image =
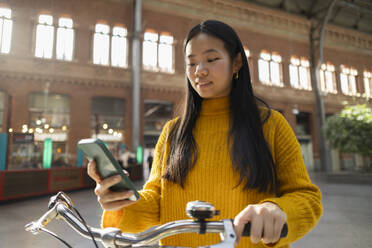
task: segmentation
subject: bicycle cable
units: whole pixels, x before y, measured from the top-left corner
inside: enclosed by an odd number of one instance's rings
[[[91,231],[83,217],[82,217],[77,209],[73,206],[72,207],[72,208],[79,217],[81,221],[87,230],[96,248],[99,248],[97,243]]]
[[[78,216],[90,235],[94,244],[96,248],[99,248],[93,235],[90,229],[86,223],[86,222],[79,212],[76,208],[72,206],[73,209]],[[58,235],[51,231],[45,228],[41,227],[40,230],[56,238],[68,247],[71,248],[73,248],[70,244],[58,236]]]
[[[45,228],[41,227],[40,230],[46,233],[51,235],[52,236],[56,238],[68,247],[71,248],[73,247],[57,235],[54,233]]]

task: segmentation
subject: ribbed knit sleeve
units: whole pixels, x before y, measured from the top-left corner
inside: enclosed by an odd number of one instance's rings
[[[303,159],[300,146],[294,133],[288,123],[280,113],[273,111],[271,119],[264,127],[264,133],[271,137],[268,138],[273,154],[273,158],[277,168],[279,188],[279,195],[275,198],[266,198],[260,202],[272,202],[276,204],[286,213],[289,232],[287,237],[280,240],[274,247],[281,247],[290,244],[302,237],[315,226],[322,214],[321,195],[319,188],[312,184],[308,175]]]
[[[166,140],[168,135],[170,123],[174,122],[175,120],[166,123],[158,140],[154,153],[154,158],[150,176],[146,184],[144,185],[143,190],[139,191],[140,196],[140,200],[131,205],[116,211],[104,211],[102,218],[102,227],[116,227],[125,232],[139,232],[147,229],[154,225],[159,225],[159,202],[161,195],[161,180],[163,168],[163,160],[166,147]]]

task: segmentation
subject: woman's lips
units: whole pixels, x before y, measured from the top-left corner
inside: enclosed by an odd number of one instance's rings
[[[197,83],[197,87],[201,89],[206,88],[212,85],[212,82],[207,82],[205,83]]]

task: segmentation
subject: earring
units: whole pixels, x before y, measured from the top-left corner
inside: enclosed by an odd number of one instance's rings
[[[236,72],[234,76],[235,80],[238,80],[239,76],[238,72]]]

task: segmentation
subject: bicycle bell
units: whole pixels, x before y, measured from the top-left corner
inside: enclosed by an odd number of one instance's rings
[[[202,201],[190,201],[192,202],[188,202],[186,206],[186,213],[190,218],[203,219],[211,218],[220,214],[220,211],[215,209],[213,205],[210,203]]]

